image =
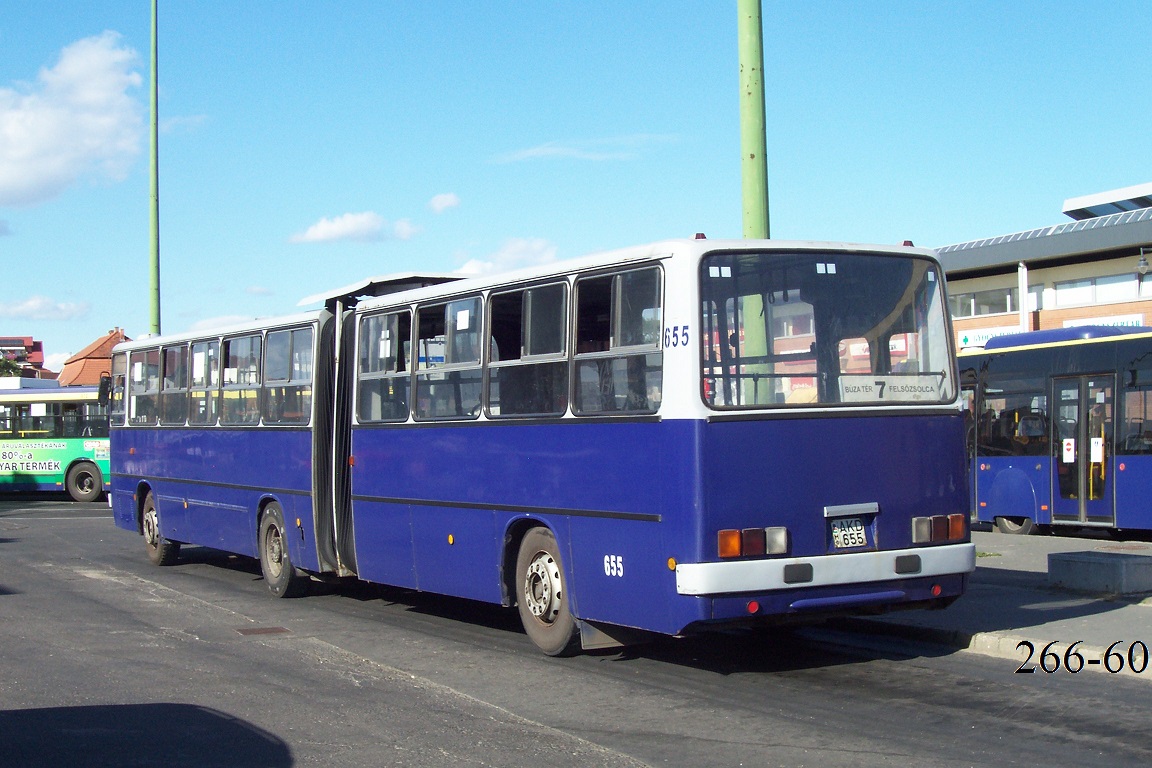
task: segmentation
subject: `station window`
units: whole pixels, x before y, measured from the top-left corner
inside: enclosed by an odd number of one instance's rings
[[[367,316],[360,319],[359,340],[359,383],[357,413],[360,422],[405,421],[409,414],[409,397],[411,374],[411,314],[407,311]]]
[[[313,331],[311,327],[286,330],[271,331],[266,335],[265,350],[263,418],[266,424],[305,424],[309,422],[312,405],[313,345]]]
[[[656,267],[581,279],[576,282],[576,336],[574,412],[583,415],[626,412],[656,412],[661,402],[662,372],[662,354],[659,346],[662,323],[660,272]]]
[[[482,379],[481,356],[481,301],[479,297],[471,297],[446,303],[422,307],[417,312],[417,360],[415,414],[416,419],[477,418],[480,410]]]
[[[1018,290],[1015,286],[967,293],[951,293],[949,297],[949,307],[953,317],[958,318],[973,317],[993,314],[1019,312]],[[1028,288],[1028,311],[1035,311],[1041,307],[1042,285],[1033,285]]]
[[[224,363],[221,422],[225,424],[244,425],[254,425],[260,422],[260,388],[261,338],[259,334],[225,339],[223,350]]]
[[[568,371],[566,348],[567,285],[560,283],[492,295],[489,308],[491,331],[488,401],[488,414],[493,417],[560,415],[567,409]]]

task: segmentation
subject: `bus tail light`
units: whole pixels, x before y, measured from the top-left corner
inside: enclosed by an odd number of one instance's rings
[[[912,540],[914,544],[921,544],[963,540],[967,534],[967,516],[961,513],[957,513],[949,515],[938,515],[930,517],[916,517],[912,519]]]
[[[742,530],[741,535],[742,540],[741,547],[741,554],[744,556],[760,556],[766,554],[766,543],[765,530],[762,528],[750,528]]]
[[[767,543],[766,550],[768,555],[777,555],[786,554],[789,550],[789,535],[786,527],[771,527],[765,529]]]
[[[783,527],[770,527],[768,528],[726,529],[718,531],[718,557],[723,558],[748,557],[787,554],[789,538],[787,528]]]
[[[741,531],[737,530],[728,529],[719,531],[718,536],[718,554],[720,558],[731,558],[740,556],[742,551],[741,540]]]
[[[948,516],[949,528],[949,540],[962,540],[965,536],[967,532],[967,516],[959,513],[955,513]]]

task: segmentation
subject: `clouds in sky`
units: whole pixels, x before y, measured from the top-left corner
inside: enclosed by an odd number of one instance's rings
[[[549,263],[556,260],[557,247],[544,238],[513,238],[505,241],[501,249],[484,259],[470,259],[456,271],[468,275],[493,274],[521,268]]]
[[[454,193],[445,193],[436,195],[428,202],[428,207],[436,213],[439,214],[451,208],[457,207],[460,203],[459,197]]]
[[[85,176],[121,181],[138,154],[144,130],[143,107],[130,93],[141,85],[141,76],[132,69],[138,58],[135,51],[123,45],[118,33],[108,31],[98,36],[82,39],[64,48],[56,65],[40,71],[35,82],[0,88],[0,206],[33,206],[53,198]]]
[[[384,239],[385,220],[378,214],[369,211],[360,213],[348,213],[331,218],[322,218],[302,232],[292,236],[289,242],[300,243],[326,242],[342,240],[365,241],[376,241]]]
[[[424,229],[405,217],[390,223],[373,210],[357,213],[347,213],[330,218],[324,217],[301,232],[292,235],[289,239],[291,243],[309,243],[343,241],[375,242],[385,240],[408,240],[421,233]],[[437,214],[458,206],[461,200],[455,193],[442,193],[434,196],[428,203],[428,208]]]
[[[87,302],[58,302],[48,297],[40,295],[35,295],[26,299],[10,302],[0,303],[0,318],[9,318],[21,320],[72,320],[85,317],[91,308]]]
[[[322,218],[305,230],[290,237],[291,243],[309,243],[343,241],[373,242],[388,239],[407,240],[421,230],[405,218],[391,224],[378,214],[371,211],[358,213],[348,213],[330,218]]]

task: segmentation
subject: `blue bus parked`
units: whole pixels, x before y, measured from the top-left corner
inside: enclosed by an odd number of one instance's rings
[[[1137,531],[1152,530],[1152,511],[1147,503],[1152,486],[1152,329],[1108,326],[1081,326],[994,337],[982,349],[962,351],[958,357],[967,416],[973,520],[993,523],[1003,532],[1024,534],[1052,528],[1096,528]]]
[[[324,309],[220,330],[126,342],[115,349],[112,413],[112,503],[117,526],[142,534],[153,562],[175,563],[181,544],[203,545],[258,558],[270,590],[279,597],[303,593],[311,577],[335,575],[517,607],[532,642],[552,656],[632,641],[640,631],[677,635],[726,624],[800,621],[853,612],[947,605],[963,592],[975,559],[969,536],[962,411],[942,271],[931,252],[915,248],[775,241],[696,240],[663,242],[497,276],[454,280],[410,275],[370,281],[320,297]]]

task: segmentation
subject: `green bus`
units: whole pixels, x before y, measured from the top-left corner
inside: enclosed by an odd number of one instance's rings
[[[106,387],[29,387],[26,380],[0,379],[0,491],[65,491],[76,501],[96,501],[109,486],[109,443]]]

